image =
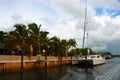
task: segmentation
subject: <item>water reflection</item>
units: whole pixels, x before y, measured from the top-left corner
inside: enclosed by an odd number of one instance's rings
[[[94,74],[93,73],[93,69],[95,68],[91,67],[90,68],[86,67],[72,67],[72,71],[68,71],[68,73],[62,77],[61,78],[60,80],[94,80],[95,78]]]
[[[23,72],[21,70],[20,75],[20,80],[23,80]]]

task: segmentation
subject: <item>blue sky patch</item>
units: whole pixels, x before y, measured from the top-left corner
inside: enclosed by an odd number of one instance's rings
[[[96,14],[97,16],[101,16],[103,13],[103,8],[101,7],[97,8],[95,8]]]
[[[105,13],[106,13],[110,16],[112,17],[110,18],[114,18],[119,15],[120,15],[120,10],[109,8],[105,9],[101,7],[97,7],[96,9],[95,7],[96,15],[99,16],[100,16],[104,14]],[[119,0],[119,1],[120,1],[120,0]]]
[[[111,18],[115,18],[116,16],[120,15],[120,10],[112,9],[106,9],[107,14],[111,16]]]

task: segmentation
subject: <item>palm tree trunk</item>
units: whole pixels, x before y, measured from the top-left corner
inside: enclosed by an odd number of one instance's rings
[[[30,53],[29,57],[31,60],[31,57],[33,53],[33,48],[31,44],[29,48],[30,48]]]
[[[23,72],[24,68],[23,62],[24,58],[24,47],[23,49],[24,40],[22,40],[21,49],[22,49],[21,52],[21,74]]]
[[[45,51],[45,60],[47,60],[47,53]]]
[[[68,56],[68,52],[66,48],[66,60]]]
[[[24,69],[23,68],[23,52],[21,50],[21,71],[22,73]]]

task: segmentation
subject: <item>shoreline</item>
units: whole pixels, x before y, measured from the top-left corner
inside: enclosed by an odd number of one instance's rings
[[[75,60],[70,58],[72,57],[64,58],[66,57],[62,57],[62,61],[57,58],[59,57],[48,56],[46,61],[45,59],[45,56],[31,56],[31,58],[27,57],[29,56],[24,56],[23,69],[23,70],[27,70],[40,69],[45,69],[47,66],[47,68],[54,67],[58,66],[62,64],[63,65],[71,64],[72,60]],[[21,56],[7,55],[0,55],[0,73],[5,73],[10,72],[21,71]]]

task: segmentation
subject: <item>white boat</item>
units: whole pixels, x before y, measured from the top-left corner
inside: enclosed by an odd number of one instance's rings
[[[105,58],[100,55],[90,55],[86,56],[86,60],[84,55],[83,57],[82,57],[76,60],[72,61],[72,65],[76,65],[85,66],[85,65],[89,66],[93,66],[103,64],[105,63]]]
[[[92,65],[93,66],[103,64],[105,63],[105,58],[100,55],[88,55],[86,60],[84,56],[84,58],[80,58],[82,59],[78,61],[79,64],[84,65]]]
[[[90,55],[89,56],[90,52],[88,48],[87,55],[85,55],[82,57],[75,59],[77,60],[72,60],[72,65],[94,65],[92,66],[96,65],[103,64],[105,63],[105,58],[100,55],[94,54],[96,55]],[[84,43],[85,45],[85,38],[86,38],[85,34],[86,34],[88,39],[88,33],[86,33],[86,20],[87,16],[86,18],[87,12],[87,0],[85,0],[85,4],[86,2],[85,7],[85,14],[84,25],[83,38],[83,43],[82,47],[84,50],[85,46]]]

